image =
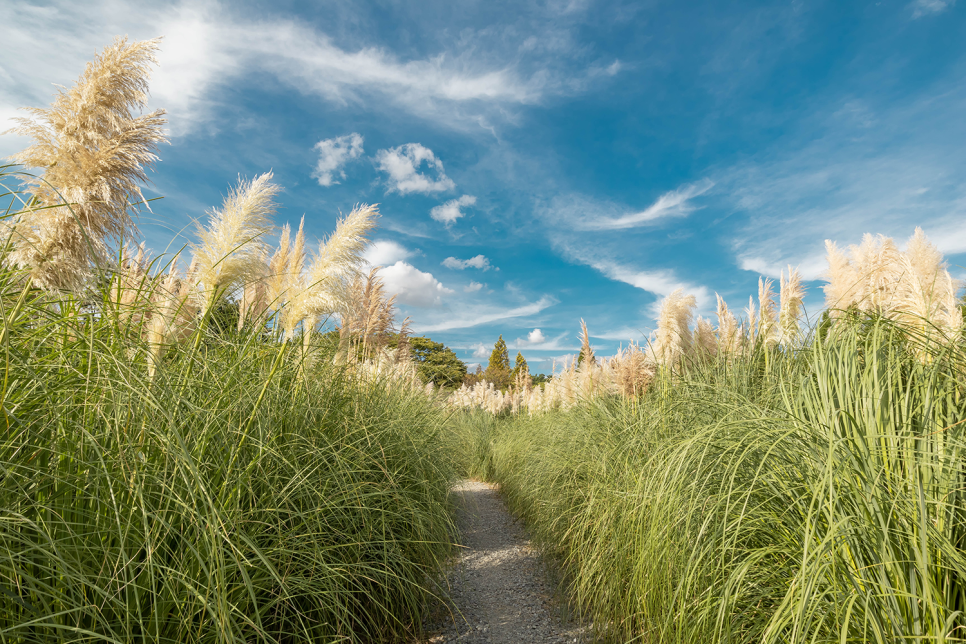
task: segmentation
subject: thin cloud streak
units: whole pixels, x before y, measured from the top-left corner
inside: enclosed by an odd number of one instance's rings
[[[644,210],[614,218],[600,217],[581,221],[579,227],[586,230],[615,230],[636,227],[650,223],[660,219],[671,217],[684,217],[698,208],[689,201],[707,192],[714,186],[714,182],[709,179],[704,179],[696,183],[684,186],[664,194],[653,204]]]
[[[424,333],[469,328],[498,321],[534,315],[557,303],[553,297],[543,296],[536,302],[510,309],[494,311],[470,311],[470,313],[452,317],[446,321],[436,324],[414,324],[414,331]]]

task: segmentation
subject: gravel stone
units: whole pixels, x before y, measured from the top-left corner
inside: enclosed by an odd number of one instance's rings
[[[589,629],[564,623],[560,602],[553,600],[554,587],[547,578],[547,570],[538,553],[531,545],[523,527],[506,509],[496,486],[476,481],[463,481],[453,489],[458,501],[458,520],[463,542],[459,558],[448,577],[449,602],[425,628],[431,644],[517,644],[523,642],[560,644],[591,641]]]

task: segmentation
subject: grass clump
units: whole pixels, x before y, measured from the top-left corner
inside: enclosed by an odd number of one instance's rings
[[[815,340],[796,352],[760,346],[753,354],[694,365],[683,376],[661,371],[647,394],[637,399],[602,397],[569,410],[509,418],[493,434],[490,473],[539,541],[566,564],[575,601],[602,632],[627,642],[950,642],[964,639],[966,506],[963,497],[966,406],[962,377],[966,356],[958,345],[919,347],[907,331],[881,319],[860,325],[839,325],[824,340]]]
[[[302,363],[302,345],[267,342],[258,334],[204,332],[197,352],[170,351],[152,378],[147,371],[149,348],[126,337],[118,319],[23,288],[14,271],[0,273],[0,304],[4,313],[3,432],[0,448],[0,639],[17,642],[98,641],[206,642],[379,641],[415,633],[433,582],[449,552],[451,522],[446,497],[451,474],[438,440],[443,418],[420,394],[376,380],[359,381],[325,360]]]

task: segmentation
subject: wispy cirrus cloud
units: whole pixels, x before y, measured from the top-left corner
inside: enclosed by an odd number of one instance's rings
[[[556,304],[556,299],[545,295],[537,301],[511,308],[495,307],[481,307],[465,306],[442,321],[434,323],[417,323],[413,325],[416,332],[424,333],[469,328],[495,322],[532,316]]]
[[[551,56],[532,60],[500,53],[499,42],[475,41],[407,60],[384,46],[363,44],[353,49],[339,44],[332,35],[302,20],[274,16],[255,18],[230,3],[208,0],[137,4],[116,0],[82,3],[54,0],[39,7],[34,3],[14,3],[4,7],[4,20],[0,22],[0,43],[30,65],[0,65],[4,99],[15,106],[48,104],[51,94],[51,83],[70,85],[94,50],[105,47],[119,32],[137,40],[164,35],[159,68],[153,76],[151,105],[168,109],[173,134],[184,134],[202,124],[218,126],[220,108],[231,102],[218,89],[237,86],[246,79],[265,73],[299,93],[317,96],[338,106],[365,105],[403,111],[444,126],[462,128],[491,128],[493,121],[507,118],[509,107],[539,103],[547,96],[583,91],[600,76],[596,60],[577,71],[553,69]],[[10,105],[0,105],[0,118],[8,115]]]
[[[632,267],[605,260],[589,261],[589,265],[611,279],[619,281],[659,296],[666,296],[678,289],[683,289],[686,293],[695,295],[699,308],[707,305],[710,301],[710,292],[706,287],[688,283],[677,278],[672,270],[667,269],[653,270],[638,270]]]
[[[706,193],[714,187],[714,182],[708,178],[700,181],[685,185],[662,195],[652,204],[643,210],[629,212],[625,206],[577,194],[563,195],[554,198],[547,210],[547,214],[567,222],[576,230],[619,230],[655,224],[664,219],[686,216],[699,208],[691,200]]]
[[[912,11],[912,18],[917,19],[925,16],[934,15],[941,13],[955,4],[955,0],[916,0],[909,5]]]
[[[788,264],[799,267],[805,277],[816,280],[824,269],[825,239],[844,245],[858,243],[864,233],[884,234],[902,242],[911,236],[916,226],[920,226],[946,253],[966,253],[966,227],[961,223],[966,212],[966,163],[956,151],[966,129],[959,115],[966,109],[966,91],[960,85],[952,89],[943,80],[924,96],[880,107],[871,102],[864,104],[860,121],[841,105],[853,105],[850,98],[815,115],[811,127],[819,133],[800,145],[778,145],[716,175],[720,205],[737,214],[728,239],[739,267],[773,276]],[[870,118],[876,122],[876,128],[865,127]]]

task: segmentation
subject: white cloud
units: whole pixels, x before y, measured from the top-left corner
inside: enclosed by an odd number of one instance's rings
[[[477,292],[481,290],[484,286],[484,284],[475,281],[471,281],[468,285],[463,288],[464,292],[469,293]]]
[[[866,103],[877,127],[870,129],[840,116],[842,101],[838,99],[815,116],[825,133],[800,145],[779,144],[716,176],[725,212],[734,212],[730,242],[738,264],[744,268],[773,276],[788,263],[799,267],[805,277],[816,278],[825,267],[824,241],[829,238],[841,246],[859,242],[863,233],[881,233],[903,243],[919,225],[944,252],[966,252],[966,232],[961,223],[966,212],[966,166],[956,146],[966,133],[961,116],[966,94],[961,85],[950,85],[947,77],[923,94],[887,104]]]
[[[387,240],[378,240],[371,243],[365,251],[363,256],[366,262],[372,266],[389,266],[401,260],[404,260],[416,254],[395,241]]]
[[[703,286],[694,285],[678,280],[672,271],[668,270],[646,271],[639,271],[630,267],[606,261],[589,262],[592,267],[611,279],[625,283],[657,295],[666,296],[680,288],[686,293],[695,295],[700,309],[711,300],[708,289]]]
[[[951,6],[955,4],[955,0],[916,0],[909,5],[913,12],[912,17],[915,19],[929,15],[934,15],[942,12]]]
[[[473,355],[474,358],[487,358],[491,352],[483,343],[479,343],[474,346]]]
[[[662,195],[651,205],[642,211],[627,213],[625,207],[613,203],[603,202],[577,194],[565,195],[554,199],[545,214],[557,220],[562,219],[569,221],[576,230],[618,230],[642,226],[667,218],[685,216],[697,209],[691,200],[709,191],[715,184],[709,179],[704,179],[695,183],[685,185]]]
[[[496,308],[462,307],[459,314],[450,315],[446,320],[433,324],[414,324],[414,330],[418,332],[429,332],[468,328],[503,320],[534,315],[555,304],[556,300],[548,296],[542,296],[539,301],[508,309],[502,307]]]
[[[388,110],[403,110],[445,126],[477,127],[493,118],[513,118],[507,107],[540,102],[544,95],[583,91],[594,75],[561,68],[548,56],[525,60],[505,54],[492,40],[454,43],[454,48],[432,52],[422,58],[404,59],[384,47],[366,43],[351,49],[338,45],[333,38],[304,21],[273,16],[253,18],[232,3],[209,0],[146,4],[112,0],[88,3],[53,0],[40,7],[28,2],[6,3],[0,27],[0,40],[11,57],[0,63],[13,81],[5,84],[3,101],[16,105],[46,105],[52,97],[51,83],[70,84],[83,70],[93,51],[107,45],[116,34],[127,34],[133,39],[145,39],[164,34],[159,68],[151,78],[152,105],[168,109],[173,133],[182,134],[201,123],[224,128],[218,87],[237,87],[240,81],[267,74],[293,90],[343,106],[364,104]]]
[[[431,274],[419,270],[406,262],[400,260],[381,270],[379,274],[385,284],[387,293],[397,295],[397,299],[401,303],[419,307],[429,307],[441,305],[443,295],[453,294],[453,290],[447,288]]]
[[[803,279],[808,280],[818,280],[827,267],[827,263],[824,255],[815,255],[806,258],[797,265],[787,262],[774,262],[759,256],[744,256],[739,258],[739,265],[741,269],[777,279],[781,276],[783,271],[787,274],[789,265],[793,268],[797,268]]]
[[[471,195],[464,195],[459,198],[449,201],[433,208],[430,213],[432,219],[442,222],[448,226],[464,215],[460,208],[476,205],[476,197]]]
[[[319,153],[319,158],[312,176],[316,178],[321,186],[329,186],[340,183],[333,178],[336,174],[344,180],[346,176],[343,168],[349,161],[359,158],[363,152],[363,137],[357,133],[352,133],[347,135],[319,141],[314,147]]]
[[[572,341],[567,338],[568,334],[565,332],[551,339],[546,338],[540,329],[535,329],[528,334],[527,339],[517,339],[508,343],[508,348],[512,350],[545,351],[569,351],[574,350],[579,351],[579,346],[574,346]]]
[[[442,162],[436,158],[432,151],[418,143],[408,143],[398,147],[378,151],[375,157],[378,169],[388,174],[390,191],[395,190],[402,194],[415,193],[427,194],[455,189],[455,183],[445,175]],[[435,179],[418,172],[424,162],[430,171],[435,170]]]
[[[461,260],[454,257],[447,257],[442,263],[443,266],[455,270],[464,270],[468,268],[474,268],[486,271],[492,267],[488,259],[483,255],[478,255],[474,257],[466,260]]]

